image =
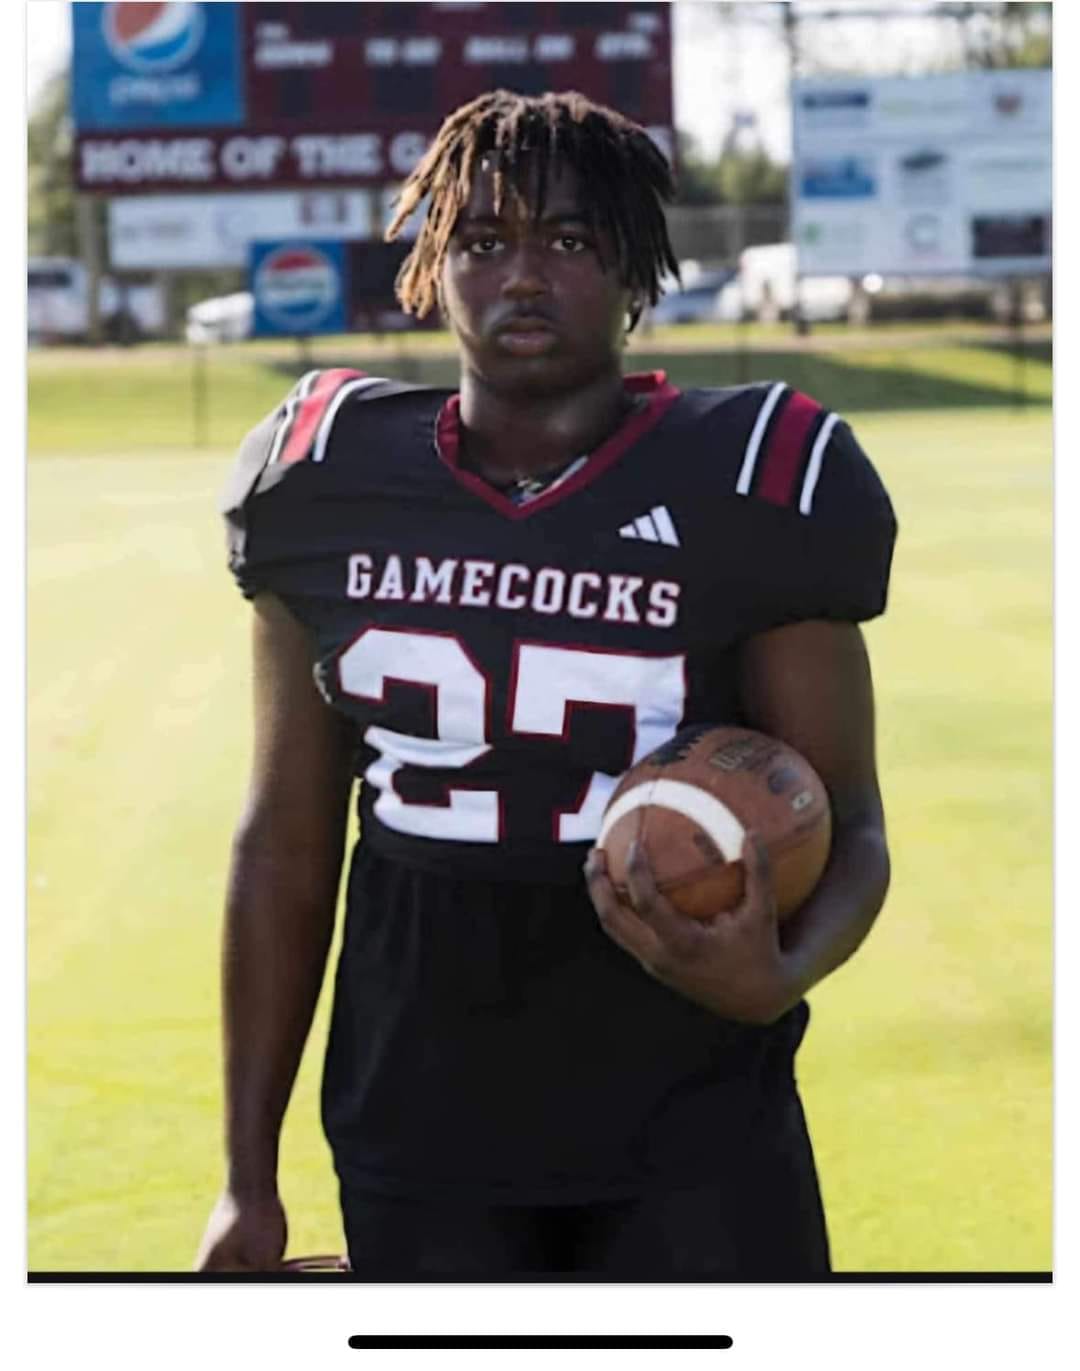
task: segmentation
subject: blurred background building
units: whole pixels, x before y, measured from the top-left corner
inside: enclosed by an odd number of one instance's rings
[[[428,129],[467,89],[470,62],[474,82],[575,84],[643,119],[677,155],[680,190],[670,225],[684,280],[655,312],[655,324],[792,319],[798,324],[943,316],[1036,322],[1050,313],[1050,4],[707,3],[583,5],[306,5],[299,30],[260,5],[76,5],[40,0],[29,8],[29,330],[33,341],[85,337],[124,342],[148,336],[241,337],[258,322],[250,293],[252,241],[344,241],[369,278],[371,308],[352,311],[347,327],[399,327],[387,289],[401,252],[377,248],[394,183],[422,151]],[[211,120],[220,125],[215,178],[154,173],[154,148],[176,158],[195,141],[146,138],[160,124],[173,134],[196,133]],[[332,92],[346,122],[363,110],[373,130],[387,129],[384,165],[366,164],[362,138],[333,140],[313,82]],[[272,137],[284,125],[307,136],[293,173],[260,174],[255,157],[272,154]],[[235,40],[242,22],[251,63],[243,96],[214,72],[214,54]],[[334,85],[352,43],[367,83],[345,91]],[[836,159],[859,147],[876,173],[863,180]],[[201,114],[184,114],[185,82],[206,81]],[[970,144],[1006,143],[995,160],[970,154]],[[833,181],[799,164],[825,152]],[[979,215],[980,257],[960,244]],[[120,148],[129,161],[113,174],[106,163]],[[888,244],[885,225],[903,225],[901,240]]]

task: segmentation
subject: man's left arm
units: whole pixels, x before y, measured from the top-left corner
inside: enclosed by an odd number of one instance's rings
[[[809,761],[828,788],[833,820],[833,839],[828,865],[812,896],[782,927],[782,946],[798,997],[846,961],[866,938],[883,904],[889,884],[890,867],[875,756],[875,710],[870,665],[861,630],[854,624],[819,621],[791,625],[749,639],[741,658],[741,693],[749,725],[785,741]]]
[[[828,789],[833,817],[832,847],[825,873],[807,902],[779,928],[765,850],[754,840],[746,854],[747,878],[745,897],[734,911],[703,922],[685,917],[657,892],[644,851],[633,853],[627,882],[633,908],[619,902],[605,872],[603,854],[593,851],[585,868],[590,891],[604,930],[659,980],[725,1017],[760,1023],[773,1022],[814,985],[849,958],[866,937],[884,901],[889,881],[889,862],[875,761],[873,692],[869,663],[861,633],[856,624],[821,620],[790,624],[747,639],[740,658],[740,690],[747,725],[789,743],[813,765]]]

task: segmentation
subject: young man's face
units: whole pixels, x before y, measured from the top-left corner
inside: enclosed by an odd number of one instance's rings
[[[539,393],[569,390],[619,369],[631,293],[618,277],[613,243],[598,241],[583,215],[577,177],[555,165],[549,174],[542,216],[507,192],[500,213],[496,215],[493,173],[482,164],[449,243],[442,278],[444,308],[461,345],[467,367],[494,388]]]

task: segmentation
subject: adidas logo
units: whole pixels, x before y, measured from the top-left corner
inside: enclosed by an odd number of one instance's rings
[[[656,506],[646,514],[642,515],[619,529],[619,536],[624,538],[662,543],[674,547],[680,547],[680,541],[669,512],[664,506]]]

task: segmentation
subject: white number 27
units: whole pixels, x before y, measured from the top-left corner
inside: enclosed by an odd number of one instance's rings
[[[380,792],[373,812],[388,827],[406,834],[447,840],[496,843],[502,838],[502,807],[498,790],[450,787],[446,805],[426,805],[404,801],[394,787],[394,774],[403,766],[449,769],[465,768],[491,750],[491,682],[456,635],[373,626],[359,636],[339,658],[340,684],[345,695],[382,703],[388,681],[429,688],[434,694],[436,737],[423,739],[373,725],[366,730],[365,741],[380,754],[365,772],[365,780]],[[568,741],[574,708],[618,708],[630,715],[633,735],[631,765],[673,735],[682,719],[686,694],[684,655],[660,656],[599,651],[520,641],[515,646],[510,680],[509,727],[513,734]],[[597,835],[604,807],[619,777],[596,771],[576,808],[559,810],[553,815],[553,837],[560,842],[589,841]]]

